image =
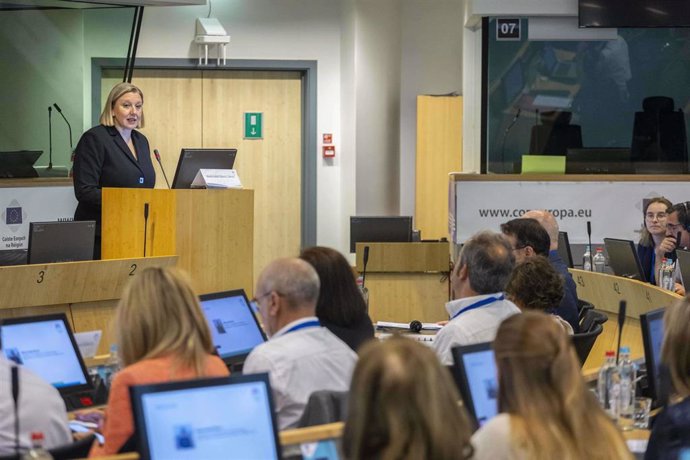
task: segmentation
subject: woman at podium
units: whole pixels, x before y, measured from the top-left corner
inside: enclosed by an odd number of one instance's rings
[[[75,196],[78,202],[74,220],[95,220],[97,224],[94,258],[100,260],[101,234],[101,191],[102,187],[153,188],[155,184],[155,172],[152,162],[147,138],[135,129],[144,127],[144,115],[143,111],[144,95],[138,87],[130,83],[122,82],[113,87],[109,94],[100,117],[100,123],[83,134],[76,147],[73,171]]]

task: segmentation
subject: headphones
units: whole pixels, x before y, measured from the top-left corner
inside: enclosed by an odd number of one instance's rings
[[[679,207],[682,203],[684,213],[681,217],[680,212],[679,213],[679,222],[686,231],[690,232],[690,202],[686,201],[675,206]],[[680,208],[677,210],[680,211]]]

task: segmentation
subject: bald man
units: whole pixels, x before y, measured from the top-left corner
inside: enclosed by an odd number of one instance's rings
[[[309,263],[297,258],[277,259],[265,268],[258,279],[255,299],[265,330],[270,337],[269,341],[255,348],[249,355],[242,370],[245,374],[269,372],[280,430],[295,427],[311,394],[320,390],[348,391],[357,356],[352,349],[319,323],[315,311],[320,285],[318,274]]]
[[[559,227],[555,218],[550,212],[543,210],[531,210],[524,214],[522,218],[530,218],[536,220],[546,231],[549,237],[550,243],[548,257],[549,262],[564,279],[565,283],[564,295],[558,307],[551,312],[559,316],[564,319],[572,326],[575,333],[579,332],[579,316],[577,304],[577,296],[576,285],[565,263],[561,258],[558,252],[558,247]]]

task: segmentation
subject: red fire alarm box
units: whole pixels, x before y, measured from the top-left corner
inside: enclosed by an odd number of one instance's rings
[[[335,157],[335,153],[336,153],[334,145],[325,145],[322,147],[323,151],[323,157],[326,158],[330,158]]]

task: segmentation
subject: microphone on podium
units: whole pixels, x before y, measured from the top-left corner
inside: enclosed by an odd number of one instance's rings
[[[162,172],[168,188],[169,190],[171,187],[161,161],[160,153],[158,149],[154,149],[154,154],[157,161],[158,162]]]

